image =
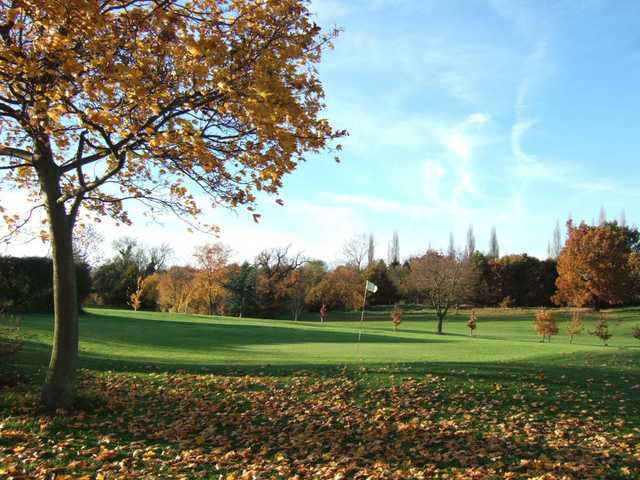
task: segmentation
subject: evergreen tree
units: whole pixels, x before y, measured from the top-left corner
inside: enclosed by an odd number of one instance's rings
[[[467,243],[465,251],[465,255],[468,259],[473,256],[476,250],[476,242],[473,227],[470,223],[467,233]]]
[[[372,265],[374,261],[375,253],[375,244],[374,237],[371,233],[369,236],[368,253],[367,251],[368,257],[368,266]]]

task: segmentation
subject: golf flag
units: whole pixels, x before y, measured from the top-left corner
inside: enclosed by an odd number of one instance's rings
[[[375,293],[377,292],[378,288],[376,285],[371,282],[367,280],[366,283],[366,290],[370,292]]]

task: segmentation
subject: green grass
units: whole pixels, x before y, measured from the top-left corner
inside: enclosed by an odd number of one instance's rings
[[[605,348],[599,339],[588,334],[595,324],[595,315],[587,316],[583,334],[575,338],[572,345],[564,332],[568,319],[566,313],[559,314],[560,335],[553,337],[551,343],[541,343],[533,328],[533,310],[484,310],[479,312],[478,328],[474,337],[470,337],[466,324],[468,312],[446,316],[444,336],[435,334],[435,318],[430,311],[414,311],[407,314],[399,330],[395,333],[386,312],[369,313],[361,325],[354,314],[335,314],[330,322],[245,319],[105,309],[88,309],[81,319],[81,364],[91,369],[145,369],[155,366],[162,368],[265,368],[294,366],[357,365],[407,363],[445,363],[459,367],[483,364],[499,364],[520,363],[557,367],[604,356],[614,358],[627,357],[631,360],[640,358],[640,343],[631,336],[633,326],[640,323],[640,313],[634,310],[620,310],[610,314],[610,332],[614,335]],[[28,315],[22,318],[27,341],[24,361],[28,364],[46,363],[51,340],[52,320],[47,316]]]
[[[300,470],[300,461],[319,478],[325,477],[329,453],[356,466],[361,475],[373,474],[366,456],[352,456],[356,444],[380,449],[373,457],[388,459],[383,472],[414,479],[413,468],[431,468],[441,476],[495,478],[510,473],[514,479],[549,474],[564,478],[636,478],[640,460],[640,416],[640,342],[631,336],[631,329],[640,322],[640,309],[621,309],[610,312],[610,331],[613,335],[607,348],[591,334],[597,316],[587,315],[584,332],[570,344],[565,332],[569,314],[557,310],[561,332],[548,343],[541,343],[533,328],[534,310],[479,310],[477,336],[471,337],[466,326],[468,312],[447,315],[444,335],[435,334],[435,316],[428,310],[408,310],[398,332],[393,330],[387,309],[370,312],[362,325],[357,312],[331,315],[330,321],[321,325],[314,316],[300,322],[172,314],[93,308],[81,316],[80,413],[43,419],[36,397],[50,354],[52,319],[45,315],[23,315],[24,348],[12,366],[22,381],[0,400],[0,465],[4,457],[15,472],[37,477],[40,467],[73,475],[122,472],[164,478],[187,477],[219,478],[209,472],[214,460],[223,473],[255,468],[270,478],[285,478]],[[153,466],[127,450],[131,442],[159,452]],[[41,455],[43,450],[52,451],[60,441],[79,445],[76,453]],[[227,456],[255,442],[255,450],[225,464]],[[203,462],[170,460],[187,452],[198,452]],[[324,441],[300,445],[298,425],[304,425],[304,434]],[[112,457],[103,452],[105,436],[116,439]],[[282,452],[298,462],[282,467]],[[80,446],[93,446],[85,464]],[[406,428],[420,430],[405,439]],[[128,471],[118,463],[126,458]],[[25,460],[31,450],[34,461]]]

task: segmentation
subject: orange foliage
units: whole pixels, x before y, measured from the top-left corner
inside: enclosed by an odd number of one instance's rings
[[[557,323],[555,319],[551,310],[546,309],[542,309],[537,312],[535,318],[535,328],[538,334],[542,336],[542,341],[543,343],[546,337],[550,343],[551,336],[558,334],[559,330]]]
[[[394,327],[394,330],[398,331],[397,330],[402,320],[403,310],[399,305],[395,305],[394,308],[391,313],[392,323]]]
[[[470,329],[470,333],[471,335],[475,334],[475,331],[477,327],[477,315],[474,310],[472,310],[468,321],[466,326]]]
[[[567,328],[567,333],[570,337],[570,343],[572,343],[575,336],[579,335],[583,330],[583,326],[582,313],[579,311],[573,311],[570,324]]]
[[[607,223],[597,226],[590,226],[582,223],[576,227],[569,223],[569,235],[558,261],[558,277],[556,283],[558,290],[553,299],[557,304],[597,307],[603,304],[623,304],[634,292],[635,285],[633,281],[637,256],[632,253],[638,248],[638,231],[620,227],[613,223]]]

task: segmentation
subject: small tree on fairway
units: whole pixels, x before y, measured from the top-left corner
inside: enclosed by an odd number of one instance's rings
[[[567,329],[567,333],[570,337],[570,345],[573,341],[574,337],[581,334],[583,330],[583,324],[582,313],[576,310],[572,312],[571,321]]]
[[[468,321],[467,326],[470,330],[470,335],[474,335],[477,327],[477,315],[474,310],[472,310]]]
[[[320,313],[320,319],[321,323],[324,323],[326,319],[328,311],[328,308],[326,304],[324,303],[322,303],[319,313]]]
[[[604,346],[608,346],[608,341],[613,335],[609,333],[608,326],[608,315],[604,312],[600,312],[599,318],[595,328],[593,331],[590,331],[590,334],[596,336],[601,339],[604,344]]]
[[[640,340],[640,326],[635,326],[632,330],[632,335],[635,339]]]
[[[543,343],[546,337],[550,343],[551,336],[558,334],[559,330],[557,323],[551,311],[547,309],[542,309],[537,312],[535,318],[535,328],[538,334],[542,336],[542,341]]]
[[[401,323],[402,319],[403,311],[402,309],[397,303],[391,313],[392,323],[394,327],[394,331],[397,331],[398,328]]]

